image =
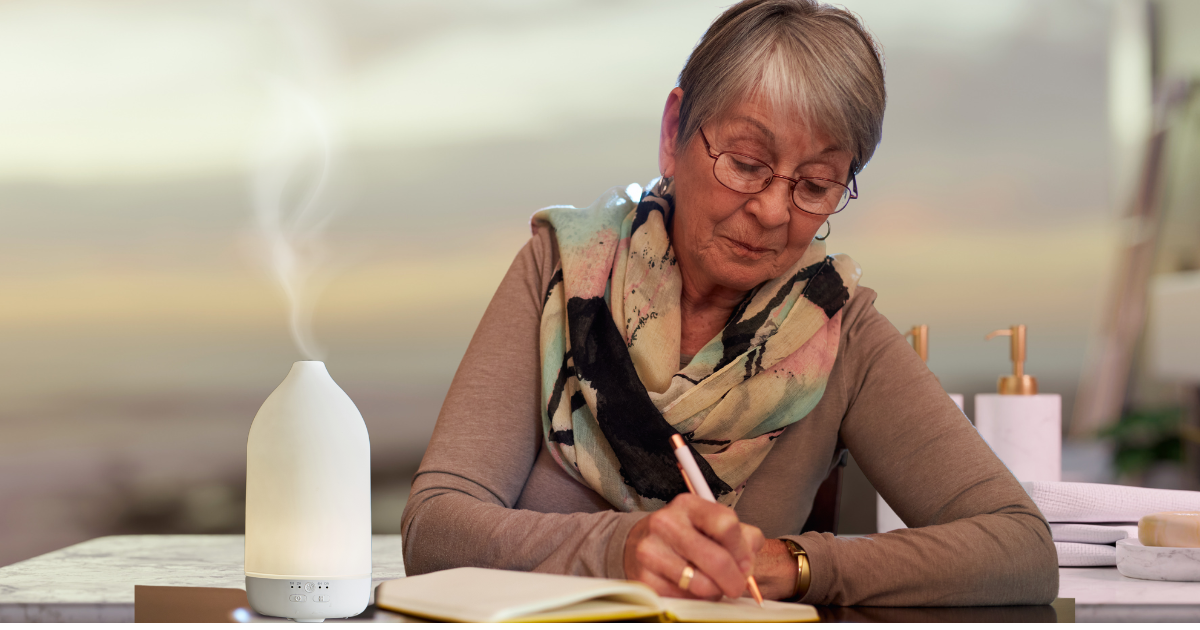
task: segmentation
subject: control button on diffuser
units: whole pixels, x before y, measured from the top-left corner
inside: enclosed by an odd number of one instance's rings
[[[308,582],[304,584],[304,590],[311,593],[315,588],[315,587],[314,583],[310,582]]]

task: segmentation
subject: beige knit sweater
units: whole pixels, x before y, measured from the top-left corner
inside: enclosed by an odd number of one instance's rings
[[[794,538],[808,553],[814,575],[804,603],[878,606],[1038,604],[1051,602],[1058,590],[1057,558],[1047,523],[1023,489],[983,441],[900,334],[873,306],[876,293],[861,286],[845,307],[840,349],[823,398],[809,415],[788,427],[749,482],[735,510],[743,522],[760,527],[767,538]],[[562,471],[543,447],[540,402],[539,321],[547,286],[558,259],[547,229],[540,232],[519,252],[484,315],[455,376],[414,483],[402,521],[405,566],[410,575],[466,565],[623,579],[623,548],[629,530],[645,513],[622,513]],[[856,538],[839,538],[827,533],[801,533],[819,484],[826,478],[839,436],[872,483],[911,529]]]

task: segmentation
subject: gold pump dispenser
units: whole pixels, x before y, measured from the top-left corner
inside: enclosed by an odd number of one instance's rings
[[[998,336],[1011,336],[1011,355],[1014,370],[1012,375],[1002,376],[998,379],[998,393],[1002,395],[1021,395],[1030,396],[1038,393],[1037,379],[1030,375],[1024,374],[1024,363],[1026,359],[1026,325],[1015,325],[1007,329],[996,330],[986,336],[985,341]]]
[[[923,362],[928,362],[928,325],[916,325],[907,333],[905,333],[905,337],[911,337],[913,347]]]

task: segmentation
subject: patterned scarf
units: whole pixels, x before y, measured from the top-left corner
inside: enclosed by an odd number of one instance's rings
[[[815,239],[792,269],[749,292],[723,329],[680,370],[680,305],[682,281],[669,237],[674,197],[670,180],[656,180],[644,194],[636,184],[624,190],[612,189],[587,208],[549,207],[532,216],[533,231],[552,228],[561,258],[545,297],[540,330],[544,437],[550,454],[570,475],[623,511],[657,509],[686,490],[669,441],[674,433],[683,434],[718,502],[734,507],[748,480],[786,427],[807,415],[822,397],[838,350],[843,306],[855,290],[861,271],[847,255],[826,256],[824,243]]]

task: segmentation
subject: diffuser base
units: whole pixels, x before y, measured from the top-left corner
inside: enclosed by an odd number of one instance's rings
[[[296,578],[284,579],[262,578],[246,576],[246,589],[248,602],[255,611],[263,615],[289,618],[298,621],[320,621],[327,618],[345,618],[360,614],[368,605],[371,592],[371,578],[352,579]]]

